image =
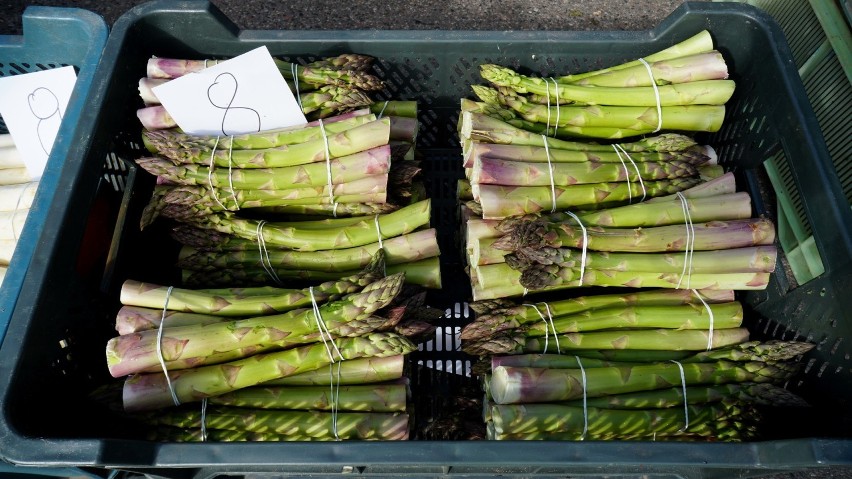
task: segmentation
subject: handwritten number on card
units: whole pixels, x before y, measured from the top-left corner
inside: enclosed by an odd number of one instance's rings
[[[32,113],[38,120],[36,127],[36,134],[42,150],[48,156],[61,123],[62,117],[60,110],[59,101],[56,95],[49,88],[39,87],[32,91],[27,97],[27,101],[29,108]]]
[[[221,129],[222,135],[230,135],[229,131],[233,132],[242,133],[236,128],[228,128],[229,117],[236,125],[244,125],[249,122],[253,124],[256,119],[258,133],[261,129],[261,118],[259,113],[255,109],[247,107],[235,106],[233,104],[239,88],[239,83],[236,77],[227,71],[218,75],[210,85],[207,90],[207,97],[210,104],[216,108],[224,110],[221,123]],[[240,118],[235,118],[235,116],[240,116]]]

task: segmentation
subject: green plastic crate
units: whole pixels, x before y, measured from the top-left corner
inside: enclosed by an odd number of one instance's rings
[[[0,455],[14,463],[56,465],[72,464],[142,472],[167,477],[282,477],[287,476],[434,477],[439,476],[492,477],[746,477],[777,471],[852,464],[852,382],[849,339],[852,334],[850,284],[852,265],[852,211],[835,201],[843,192],[781,30],[769,16],[754,7],[729,3],[685,3],[654,30],[639,32],[290,31],[241,31],[208,2],[162,2],[135,7],[116,22],[95,81],[91,112],[80,133],[88,142],[66,200],[54,202],[45,236],[50,238],[44,263],[30,269],[9,329],[10,339],[0,349]],[[163,280],[170,266],[152,250],[171,248],[162,231],[136,232],[139,207],[152,187],[143,179],[105,169],[102,158],[127,162],[140,155],[137,85],[150,55],[199,58],[233,56],[265,44],[274,56],[302,61],[344,52],[360,52],[380,58],[374,72],[387,81],[386,98],[419,100],[422,130],[418,141],[433,202],[433,224],[439,229],[444,289],[430,296],[430,302],[448,310],[435,338],[412,356],[412,382],[417,421],[426,421],[449,404],[449,395],[470,384],[469,359],[459,352],[455,332],[468,321],[469,288],[453,241],[456,224],[455,186],[462,173],[455,127],[459,98],[470,94],[469,84],[481,82],[476,66],[489,61],[543,74],[594,69],[641,57],[682,40],[708,28],[728,61],[738,86],[722,132],[701,138],[716,147],[725,165],[751,194],[757,213],[777,220],[777,202],[762,162],[782,151],[795,160],[789,166],[826,271],[800,286],[782,257],[769,289],[739,295],[755,320],[750,325],[756,337],[812,340],[819,346],[807,356],[808,370],[792,388],[819,407],[766,421],[775,439],[755,443],[541,442],[430,441],[386,442],[176,444],[151,442],[86,396],[108,380],[103,347],[112,335],[119,283],[126,277]],[[131,185],[122,193],[99,180],[107,170],[117,183]]]

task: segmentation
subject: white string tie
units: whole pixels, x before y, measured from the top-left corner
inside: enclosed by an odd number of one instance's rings
[[[300,109],[304,110],[303,109],[301,97],[300,92],[300,82],[298,78],[298,64],[294,63],[291,63],[291,73],[293,77],[294,81],[294,85],[296,89],[297,99]]]
[[[546,354],[549,349],[549,339],[550,331],[548,328],[548,324],[552,330],[558,353],[561,354],[561,350],[559,345],[557,332],[548,303],[544,303],[548,315],[546,317],[535,304],[527,303],[523,305],[533,308],[540,317],[544,323],[545,335],[545,340],[544,353]]]
[[[168,308],[169,299],[173,290],[173,286],[169,286],[167,290],[160,324],[157,334],[156,350],[157,356],[165,377],[167,386],[175,406],[179,406],[181,403],[177,395],[169,375],[165,359],[162,352],[162,339]]]
[[[709,316],[709,325],[708,338],[707,351],[710,351],[713,347],[714,325],[714,314],[712,309],[709,305],[699,293],[696,289],[692,289],[693,293],[697,296],[704,306]]]
[[[331,157],[328,137],[325,129],[323,119],[318,120],[324,142],[325,150],[325,155],[327,171],[328,189],[329,189],[328,194],[330,200],[332,204],[336,205],[334,198],[334,188],[332,176]]]
[[[625,174],[627,185],[629,200],[629,204],[632,204],[632,199],[633,197],[632,192],[631,181],[629,175],[629,171],[625,162],[617,146],[614,143],[612,146],[623,167]]]
[[[555,212],[557,207],[556,200],[556,193],[555,188],[554,173],[551,158],[551,156],[546,136],[541,134],[545,149],[548,166],[549,175],[550,179],[551,193],[552,204],[551,213]]]
[[[685,422],[684,426],[677,432],[684,432],[688,429],[689,425],[689,406],[687,398],[687,391],[686,380],[684,370],[682,365],[679,361],[673,360],[669,360],[678,366],[680,373],[684,406]]]
[[[35,182],[30,182],[25,184],[21,190],[17,199],[15,208],[12,214],[10,219],[13,236],[15,241],[18,241],[19,237],[19,232],[17,227],[16,229],[16,218],[19,211],[23,196],[27,189],[33,185],[38,184]]]
[[[320,335],[322,341],[329,357],[331,363],[335,363],[336,361],[328,342],[330,342],[334,350],[342,361],[344,359],[335,342],[322,317],[318,303],[316,301],[312,285],[309,290],[314,316]]]
[[[690,289],[694,248],[695,238],[695,234],[694,225],[692,221],[688,203],[686,198],[680,191],[675,194],[680,199],[686,228],[686,239],[684,259],[684,268],[675,289],[680,289],[681,283],[685,275],[687,278],[686,288]]]
[[[234,138],[231,134],[230,139],[228,155],[228,177],[231,194],[235,204],[235,211],[239,211],[240,207],[236,192],[234,187],[232,174],[233,168],[232,155]]]
[[[383,245],[383,241],[382,234],[379,221],[379,216],[377,213],[374,217],[374,221],[377,233],[379,249],[384,249]]]
[[[586,228],[578,216],[573,213],[569,211],[564,212],[572,217],[579,225],[582,231],[583,235],[583,240],[581,261],[581,265],[579,282],[578,286],[582,286],[587,259],[588,233]]]
[[[546,93],[547,118],[545,134],[549,134],[551,123],[551,112],[550,93],[549,82],[545,81]],[[544,136],[546,135],[541,135]]]
[[[640,202],[645,200],[647,196],[647,191],[638,166],[634,161],[628,152],[620,144],[616,144],[617,149],[623,153],[633,166],[636,172],[639,183],[642,189],[642,198]],[[632,192],[631,197],[632,199]]]
[[[652,133],[656,133],[661,130],[663,125],[662,114],[662,110],[660,94],[659,89],[656,83],[651,67],[645,59],[641,58],[638,60],[645,66],[649,76],[651,80],[651,84],[653,88],[656,100],[656,104],[658,123],[656,128]]]
[[[527,296],[529,292],[528,288],[525,287],[523,288],[522,297],[526,297]]]
[[[265,271],[276,284],[280,286],[282,282],[271,262],[271,261],[263,232],[264,227],[267,222],[265,219],[258,222],[256,233],[261,264]]]
[[[330,398],[332,418],[332,431],[336,441],[341,441],[338,432],[339,393],[341,364],[341,360],[335,363],[337,368],[336,374],[336,378],[333,371],[335,364],[331,363],[329,364],[330,384]]]
[[[587,395],[587,380],[586,373],[579,356],[574,355],[576,360],[579,368],[581,372],[581,376],[583,392],[583,404],[584,424],[584,428],[580,440],[585,440],[586,435],[588,431],[588,426],[589,420],[588,416]]]
[[[217,204],[227,211],[228,209],[220,200],[213,184],[213,175],[215,164],[214,165],[215,154],[221,137],[217,135],[211,154],[210,159],[208,171],[208,184],[210,188],[212,197],[213,197]]]
[[[382,108],[377,117],[377,119],[381,119],[389,103],[389,100],[386,100]]]
[[[554,127],[553,133],[553,137],[557,137],[557,130],[559,126],[560,120],[560,104],[559,89],[558,82],[553,77],[549,78],[553,81],[555,89],[556,103],[556,121]]]
[[[208,434],[206,424],[206,417],[208,400],[206,397],[202,399],[201,406],[201,441],[206,443]]]
[[[334,218],[337,218],[337,211],[339,203],[335,202],[334,201],[333,206],[332,213]]]

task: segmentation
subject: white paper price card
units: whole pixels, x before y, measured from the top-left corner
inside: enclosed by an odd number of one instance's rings
[[[307,123],[298,103],[274,62],[267,48],[264,46],[192,74],[186,75],[157,86],[153,90],[159,100],[181,129],[190,134],[207,135],[235,135],[299,125]]]
[[[0,114],[3,118],[30,176],[35,180],[41,177],[58,132],[76,81],[76,74],[72,66],[58,68],[12,76],[0,77]]]

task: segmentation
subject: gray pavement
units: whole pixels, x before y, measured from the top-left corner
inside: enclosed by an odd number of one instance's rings
[[[409,1],[348,0],[344,2],[323,0],[214,0],[215,4],[242,29],[392,29],[415,30],[441,29],[454,30],[643,30],[652,28],[684,2],[680,0],[447,0]],[[0,1],[0,34],[21,34],[20,17],[27,5],[72,6],[87,9],[102,15],[110,26],[123,13],[133,6],[146,2],[139,0],[100,1],[96,0],[49,0],[17,1]],[[852,468],[832,468],[766,476],[771,479],[852,479]]]

